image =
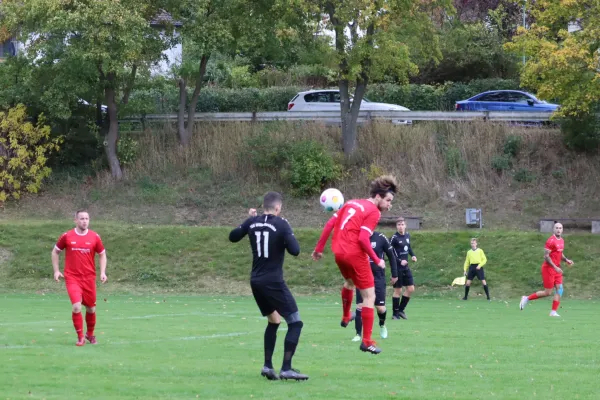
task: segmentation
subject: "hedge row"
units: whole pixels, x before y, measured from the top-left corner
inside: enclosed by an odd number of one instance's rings
[[[370,101],[390,103],[404,106],[416,111],[435,110],[452,110],[456,101],[463,100],[483,91],[501,89],[519,89],[519,82],[512,80],[490,79],[472,81],[468,83],[449,83],[437,86],[412,84],[408,85],[382,84],[373,84],[368,86],[366,96]],[[266,111],[286,111],[288,102],[299,92],[307,89],[299,87],[284,87],[227,89],[206,87],[202,91],[196,108],[197,112],[243,112]],[[163,92],[157,102],[154,113],[173,113],[177,111],[178,103],[178,95],[177,90]]]

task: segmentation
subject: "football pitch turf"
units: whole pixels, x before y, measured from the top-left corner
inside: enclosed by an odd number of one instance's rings
[[[531,302],[523,312],[518,309],[518,300],[488,302],[478,296],[468,301],[414,298],[407,308],[408,320],[388,320],[389,339],[380,339],[378,326],[374,326],[374,337],[384,351],[378,356],[360,352],[357,343],[350,341],[354,335],[353,324],[343,330],[339,325],[341,307],[336,296],[298,297],[304,327],[293,366],[311,377],[307,382],[269,381],[259,375],[263,360],[263,334],[266,324],[251,297],[187,296],[105,296],[99,292],[96,335],[100,344],[76,347],[68,297],[64,295],[0,295],[0,399],[370,399],[597,399],[600,371],[598,343],[600,320],[597,315],[598,302],[594,300],[565,300],[559,310],[560,318],[548,317],[551,302],[546,299]],[[280,369],[286,325],[282,322],[273,361],[276,369]]]

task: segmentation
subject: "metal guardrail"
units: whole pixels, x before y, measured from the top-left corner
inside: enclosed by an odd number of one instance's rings
[[[371,120],[386,120],[391,121],[398,120],[421,121],[522,121],[542,122],[550,120],[551,112],[520,112],[486,111],[379,111],[360,111],[357,122],[365,122]],[[195,113],[195,121],[210,121],[214,122],[223,121],[253,121],[257,122],[272,121],[316,121],[341,122],[340,111],[300,111],[296,112],[256,112],[212,113]],[[143,116],[134,116],[121,119],[119,122],[130,122],[177,121],[177,114],[150,114]],[[187,112],[184,117],[187,119]]]

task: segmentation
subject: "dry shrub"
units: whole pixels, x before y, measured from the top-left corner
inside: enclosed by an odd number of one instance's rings
[[[430,122],[406,127],[380,123],[368,124],[359,128],[357,154],[347,162],[345,178],[334,184],[348,196],[362,196],[371,175],[379,171],[396,174],[401,184],[400,202],[405,208],[419,207],[438,202],[446,204],[465,204],[469,202],[500,207],[511,202],[515,196],[526,197],[536,193],[546,193],[551,196],[561,191],[571,191],[575,198],[593,197],[600,187],[600,158],[589,155],[577,155],[564,148],[561,133],[557,130],[541,128],[528,128],[482,122]],[[209,168],[215,176],[259,179],[257,172],[244,155],[245,142],[254,135],[267,133],[276,140],[314,139],[323,143],[332,151],[340,151],[341,136],[339,127],[317,123],[291,122],[256,123],[237,122],[205,123],[198,123],[191,145],[185,148],[178,145],[173,127],[167,125],[161,131],[145,134],[140,140],[141,153],[137,162],[129,171],[130,176],[155,175],[172,169],[183,173],[192,168]],[[491,166],[494,158],[502,154],[508,136],[520,136],[521,150],[514,159],[510,170],[498,171]],[[517,173],[527,173],[528,179],[521,182],[514,180]]]

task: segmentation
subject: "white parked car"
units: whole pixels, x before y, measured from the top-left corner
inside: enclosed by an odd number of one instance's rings
[[[312,90],[298,93],[288,104],[288,112],[302,111],[306,112],[315,111],[340,111],[340,95],[339,90],[333,89],[327,90]],[[372,102],[363,97],[359,111],[411,111],[407,108],[399,105],[383,103]],[[413,121],[398,119],[391,122],[395,124],[411,124]],[[354,97],[350,95],[351,102]]]

